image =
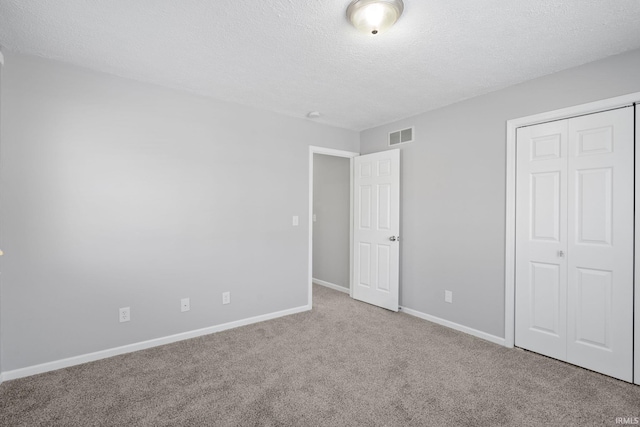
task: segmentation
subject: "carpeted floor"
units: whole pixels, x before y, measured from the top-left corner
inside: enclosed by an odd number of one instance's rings
[[[303,313],[198,338],[5,383],[0,386],[0,426],[329,426],[565,426],[616,425],[616,417],[640,417],[640,387],[524,351],[507,348],[400,313],[393,313],[349,299],[348,295],[314,285],[314,311]]]

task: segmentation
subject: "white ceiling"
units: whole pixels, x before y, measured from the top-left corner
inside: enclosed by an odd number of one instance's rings
[[[376,36],[361,34],[347,22],[345,15],[348,0],[0,0],[0,45],[11,51],[43,56],[119,75],[299,117],[315,110],[322,112],[319,122],[360,131],[533,78],[640,47],[640,0],[405,0],[405,13],[389,32]]]

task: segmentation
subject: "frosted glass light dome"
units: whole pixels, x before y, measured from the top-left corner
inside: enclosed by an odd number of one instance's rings
[[[392,26],[398,19],[402,13],[404,6],[402,0],[355,0],[347,7],[347,16],[356,28],[366,33],[374,35],[384,31]]]

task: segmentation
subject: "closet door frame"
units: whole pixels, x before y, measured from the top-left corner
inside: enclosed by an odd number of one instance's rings
[[[577,116],[595,113],[636,104],[636,118],[640,107],[640,92],[575,106],[514,119],[507,121],[507,129],[506,201],[505,259],[505,335],[504,346],[514,348],[515,336],[515,253],[516,235],[515,231],[516,221],[516,134],[517,128],[557,120],[566,119]],[[634,361],[635,383],[640,385],[640,312],[634,316],[635,326]],[[640,172],[636,175],[635,198],[636,208],[635,229],[636,237],[634,245],[636,254],[640,254],[640,204]],[[640,255],[635,258],[635,276],[634,280],[635,298],[635,306],[640,311]],[[636,143],[639,147],[635,154],[636,158],[636,164],[640,166],[640,145],[638,128],[640,123],[636,123]]]

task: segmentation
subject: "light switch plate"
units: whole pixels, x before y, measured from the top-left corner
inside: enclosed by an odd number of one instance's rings
[[[292,225],[294,226],[298,226],[299,224],[299,217],[297,216],[293,216]]]
[[[452,291],[446,290],[445,291],[445,302],[450,303],[452,303]]]

